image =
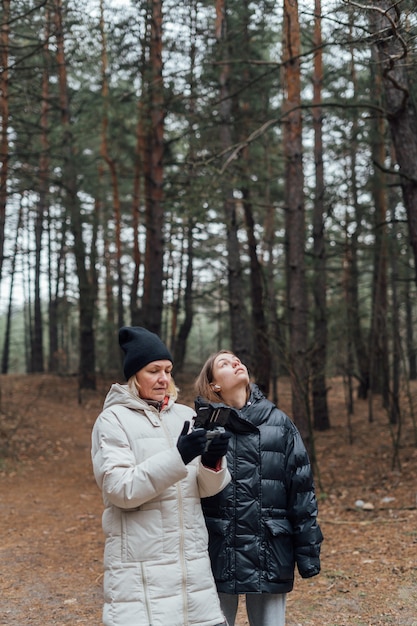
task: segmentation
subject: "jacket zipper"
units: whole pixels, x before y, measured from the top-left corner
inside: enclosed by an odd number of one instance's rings
[[[188,617],[187,594],[186,563],[184,554],[185,538],[183,510],[183,501],[181,484],[179,481],[176,485],[178,504],[179,527],[180,531],[180,561],[182,572],[182,575],[183,614],[184,626],[186,626],[189,622]],[[171,444],[175,445],[171,434],[167,428],[166,428],[163,420],[161,420],[161,424],[166,435]]]
[[[184,533],[184,520],[183,515],[182,496],[182,492],[180,483],[177,483],[177,488],[179,507],[180,540],[180,556],[181,566],[183,573],[183,578],[182,576],[183,583],[182,587],[183,595],[183,604],[184,626],[189,623],[188,622],[187,591],[186,568],[185,558],[184,553],[184,546],[185,542]]]

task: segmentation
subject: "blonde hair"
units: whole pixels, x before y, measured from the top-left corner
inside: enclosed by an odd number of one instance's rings
[[[128,379],[127,383],[130,393],[138,398],[142,398],[140,391],[140,387],[138,383],[136,377],[136,373]],[[179,390],[176,386],[174,380],[171,375],[171,379],[167,389],[167,395],[175,401],[177,400]]]
[[[215,361],[220,355],[225,354],[236,355],[230,350],[221,349],[217,352],[212,354],[208,357],[201,370],[200,373],[195,381],[194,386],[196,393],[210,402],[221,402],[222,398],[221,393],[216,392],[212,387],[213,379],[213,369]]]

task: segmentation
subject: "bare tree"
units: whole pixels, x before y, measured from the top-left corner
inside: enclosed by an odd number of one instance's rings
[[[411,84],[408,72],[408,64],[410,57],[410,51],[405,36],[405,28],[401,12],[401,3],[390,0],[373,0],[368,4],[369,10],[370,22],[382,72],[385,98],[386,113],[396,154],[396,159],[398,164],[404,204],[407,213],[409,236],[414,256],[414,261],[417,283],[417,112],[414,100],[411,93]]]

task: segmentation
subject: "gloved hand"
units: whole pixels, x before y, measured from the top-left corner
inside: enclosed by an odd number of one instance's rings
[[[206,431],[203,429],[197,429],[187,434],[190,426],[190,421],[185,421],[182,431],[177,441],[177,447],[185,465],[191,462],[196,457],[202,454],[204,451],[207,439],[206,438]]]
[[[218,462],[222,457],[226,455],[231,434],[230,432],[226,431],[213,438],[209,445],[207,450],[202,456],[201,460],[204,466],[208,467],[213,469],[217,467]]]

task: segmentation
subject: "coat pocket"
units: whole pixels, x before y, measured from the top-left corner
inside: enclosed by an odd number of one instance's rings
[[[272,582],[279,582],[285,580],[291,580],[294,575],[294,550],[291,524],[285,519],[266,519],[265,524],[266,570],[268,579]]]
[[[134,511],[124,511],[122,514],[122,534],[121,541],[122,553],[121,557],[123,562],[138,562],[150,560],[159,560],[164,558],[164,541],[162,517],[160,510],[156,509],[146,510],[139,509]]]
[[[228,545],[231,531],[231,522],[227,520],[221,520],[214,518],[206,517],[206,524],[209,536],[209,552],[213,574],[216,581],[220,582],[229,580],[233,577],[233,573],[231,569],[231,549]]]

